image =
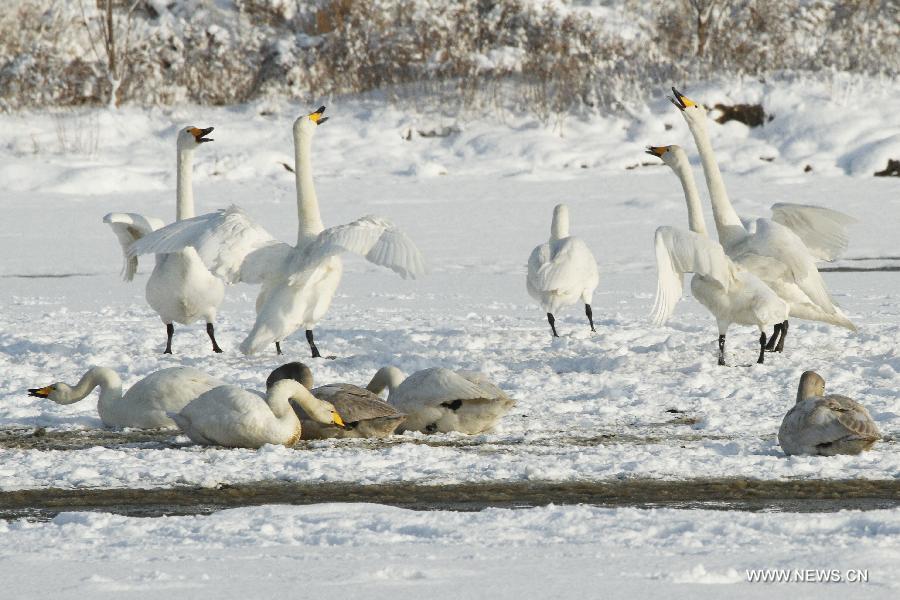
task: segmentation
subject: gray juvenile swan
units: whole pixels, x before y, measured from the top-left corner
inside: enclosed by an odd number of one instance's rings
[[[313,388],[313,376],[308,366],[300,362],[291,362],[283,365],[272,371],[266,381],[267,389],[283,379],[293,379],[311,391],[316,398],[328,402],[334,406],[344,423],[343,427],[318,422],[314,420],[297,404],[292,405],[302,424],[301,439],[352,438],[383,438],[391,436],[406,419],[405,415],[373,393],[366,389],[348,383],[335,383]]]
[[[865,407],[848,397],[834,394],[825,395],[825,380],[814,371],[805,371],[801,377],[795,405],[785,415],[778,433],[779,444],[787,455],[796,455],[800,454],[830,456],[841,454],[856,454],[869,449],[881,436],[875,423]]]

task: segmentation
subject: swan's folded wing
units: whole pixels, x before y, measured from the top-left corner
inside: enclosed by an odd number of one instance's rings
[[[111,226],[122,248],[124,261],[122,272],[123,279],[130,282],[136,273],[138,265],[138,259],[136,255],[129,255],[128,250],[133,243],[156,230],[163,227],[164,223],[160,218],[148,217],[134,213],[110,213],[104,216],[103,221]]]
[[[325,229],[299,253],[293,259],[288,270],[293,274],[292,281],[299,275],[317,266],[326,258],[346,252],[352,252],[363,256],[372,263],[389,268],[405,279],[419,277],[425,273],[425,262],[417,247],[404,232],[385,219],[373,216],[367,216],[350,223]]]
[[[579,238],[570,237],[537,247],[529,258],[528,281],[535,289],[544,292],[561,291],[579,293],[586,287],[596,286],[596,282],[599,276],[596,260],[587,245]]]
[[[720,285],[724,292],[728,290],[734,280],[735,268],[718,243],[705,236],[686,230],[670,227],[659,227],[655,234],[655,251],[658,275],[656,298],[651,313],[651,318],[655,324],[660,325],[670,317],[683,292],[683,277],[685,273],[694,273]]]
[[[140,239],[129,248],[129,255],[167,253],[176,252],[190,246],[195,248],[202,261],[213,274],[228,282],[260,283],[267,274],[279,269],[292,249],[289,245],[277,241],[264,229],[247,216],[240,208],[233,206],[225,209],[176,222]]]
[[[435,367],[415,372],[404,380],[395,392],[391,394],[390,401],[402,412],[410,413],[425,407],[438,406],[445,402],[457,400],[473,400],[485,398],[486,392],[481,386],[468,380],[452,370],[439,367]]]
[[[819,260],[832,261],[837,259],[846,251],[848,244],[847,226],[858,222],[854,218],[841,212],[826,208],[817,206],[789,203],[776,203],[771,208],[773,215],[772,220],[789,228],[800,238],[814,256]]]

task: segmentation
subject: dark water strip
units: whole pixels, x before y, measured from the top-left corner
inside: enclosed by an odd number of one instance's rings
[[[49,519],[63,511],[101,511],[133,516],[151,516],[208,514],[226,508],[267,504],[287,504],[300,505],[330,502],[371,502],[418,510],[476,511],[489,507],[520,508],[556,504],[584,504],[615,507],[670,507],[752,511],[829,512],[845,509],[870,510],[900,506],[900,480],[817,480],[771,481],[732,478],[667,481],[640,479],[598,482],[504,482],[443,485],[265,482],[209,488],[185,487],[158,489],[42,489],[0,492],[0,518]]]

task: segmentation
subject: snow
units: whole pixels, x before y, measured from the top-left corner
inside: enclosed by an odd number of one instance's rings
[[[723,511],[610,509],[582,506],[551,506],[521,510],[489,509],[478,512],[414,511],[370,504],[325,504],[299,507],[269,506],[226,510],[207,516],[144,519],[92,513],[62,513],[49,522],[0,522],[2,572],[52,570],[52,576],[39,579],[7,578],[6,589],[10,597],[103,598],[124,594],[151,598],[178,592],[227,598],[256,597],[287,592],[313,597],[413,598],[425,594],[437,598],[480,597],[644,597],[662,595],[668,598],[729,597],[741,598],[800,597],[833,598],[894,598],[900,585],[895,566],[900,549],[900,510],[819,514],[737,513]],[[851,569],[868,570],[869,583],[748,583],[748,569],[837,569],[843,579]]]

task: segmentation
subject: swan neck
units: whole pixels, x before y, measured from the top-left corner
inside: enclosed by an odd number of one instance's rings
[[[275,417],[281,420],[286,418],[296,418],[296,414],[290,404],[290,399],[298,394],[298,389],[306,390],[299,383],[292,380],[283,380],[270,389],[266,399],[267,403]]]
[[[177,196],[176,211],[176,221],[195,217],[195,212],[192,183],[193,150],[179,148],[177,155],[177,175],[176,192]]]
[[[96,387],[100,386],[100,399],[98,405],[98,411],[102,414],[109,406],[122,397],[122,387],[121,380],[115,372],[103,367],[94,367],[84,374],[77,384],[72,388],[71,393],[65,401],[59,402],[61,404],[69,404],[77,402],[88,396]]]
[[[321,218],[313,180],[311,161],[311,145],[312,140],[310,135],[300,135],[295,133],[294,137],[295,151],[295,176],[297,199],[299,228],[298,233],[298,246],[302,245],[318,235],[324,228]]]
[[[689,229],[694,232],[707,237],[707,230],[700,200],[699,193],[690,163],[685,162],[677,166],[674,170],[680,181],[683,189],[687,206]]]
[[[551,228],[551,240],[554,241],[562,239],[569,236],[569,215],[567,207],[563,205],[560,205],[555,208]]]
[[[709,193],[718,235],[720,241],[724,246],[737,238],[746,231],[732,205],[727,193],[725,185],[712,148],[704,118],[696,121],[688,120],[688,124],[693,136],[699,152],[706,182]]]
[[[370,382],[366,387],[367,390],[378,395],[387,387],[389,395],[395,391],[405,378],[402,372],[395,367],[384,367],[378,370]]]

